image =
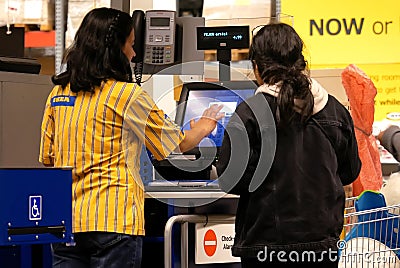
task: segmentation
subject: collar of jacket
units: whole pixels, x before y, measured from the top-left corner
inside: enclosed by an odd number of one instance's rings
[[[328,101],[328,94],[327,92],[315,79],[311,78],[311,91],[314,98],[314,101],[313,114],[317,113],[325,107]],[[273,85],[263,84],[257,88],[255,94],[262,93],[266,93],[276,97],[278,96],[280,90],[280,86],[279,83]],[[295,99],[295,110],[299,112],[302,109],[303,105],[303,101],[298,99]]]

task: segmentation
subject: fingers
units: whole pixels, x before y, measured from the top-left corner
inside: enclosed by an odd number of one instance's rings
[[[218,121],[219,120],[225,117],[225,113],[221,112],[218,112],[216,115],[215,119]]]
[[[225,117],[225,113],[220,112],[223,107],[223,105],[219,105],[215,104],[208,107],[210,108],[205,109],[202,115],[198,120],[192,119],[191,119],[189,123],[190,125],[191,130],[192,129],[198,124],[201,122],[201,124],[206,124],[208,129],[210,127],[210,131],[216,127],[217,121]]]
[[[223,105],[219,105],[215,104],[213,105],[212,105],[204,111],[203,116],[212,119],[217,120],[217,121],[223,118],[224,117],[224,113],[220,113],[220,112],[223,107]]]

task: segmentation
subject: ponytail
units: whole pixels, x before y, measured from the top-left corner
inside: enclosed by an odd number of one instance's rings
[[[314,100],[311,90],[311,82],[306,70],[307,64],[302,54],[303,42],[291,26],[283,23],[265,25],[254,37],[250,49],[249,57],[253,64],[254,69],[256,64],[260,75],[264,83],[268,85],[278,85],[280,89],[277,99],[277,119],[281,126],[289,124],[300,114],[300,120],[303,124],[309,119],[313,112]]]

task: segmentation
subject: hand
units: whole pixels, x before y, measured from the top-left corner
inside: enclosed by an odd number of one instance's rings
[[[373,136],[375,136],[378,140],[382,140],[381,139],[383,135],[384,131],[392,125],[392,122],[386,119],[383,119],[385,120],[374,122],[373,124],[373,128],[372,132]]]
[[[215,128],[218,120],[222,119],[225,115],[224,113],[220,113],[220,112],[223,107],[223,105],[219,105],[215,104],[204,110],[203,114],[199,119],[197,122],[193,119],[190,121],[190,125],[191,129],[200,128],[202,128],[204,132],[204,136],[208,136]]]
[[[179,148],[180,152],[185,152],[195,147],[202,139],[210,134],[215,128],[218,120],[222,119],[226,115],[220,112],[224,105],[219,105],[215,104],[204,110],[203,114],[196,122],[193,118],[190,122],[191,129],[185,131],[185,137],[183,141],[179,144]]]

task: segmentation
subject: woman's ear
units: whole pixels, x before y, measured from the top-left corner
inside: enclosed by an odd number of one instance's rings
[[[257,65],[254,61],[253,64],[254,74],[258,84],[261,85],[264,83],[260,75],[258,66]]]
[[[254,72],[259,74],[258,66],[254,61],[253,64]]]

